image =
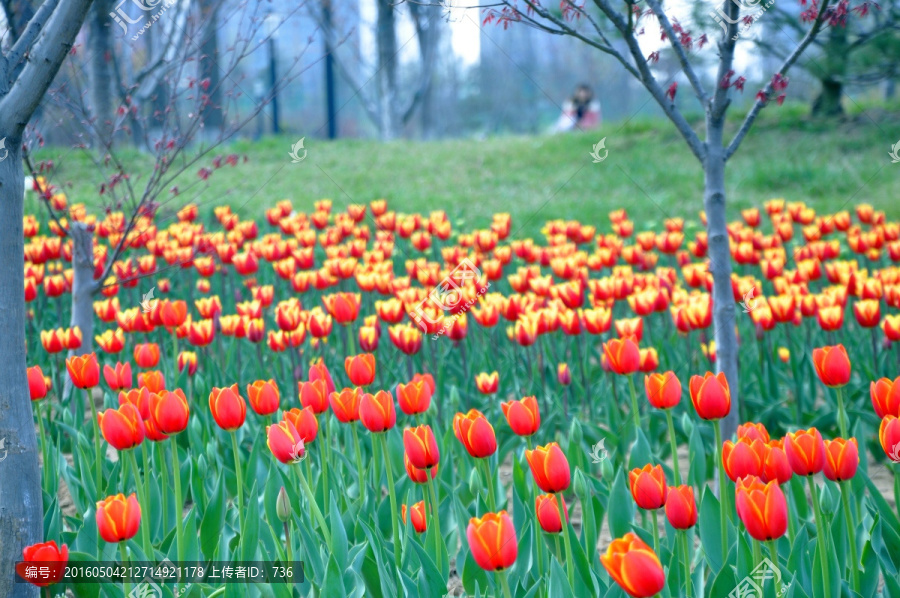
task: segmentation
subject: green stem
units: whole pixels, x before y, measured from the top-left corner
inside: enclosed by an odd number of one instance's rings
[[[830,574],[827,566],[825,563],[825,556],[828,546],[825,522],[821,510],[817,487],[811,474],[807,479],[813,502],[819,548],[820,564],[823,577],[824,587],[827,592],[830,587]]]
[[[847,529],[848,539],[850,551],[852,588],[856,593],[860,593],[859,566],[858,554],[856,540],[856,529],[853,522],[853,516],[848,495],[850,491],[848,482],[842,481],[840,485],[843,507]]]
[[[677,445],[674,424],[671,409],[665,409],[664,411],[666,416],[669,435],[669,440],[672,454],[673,470],[675,485],[677,486],[681,485],[681,478],[677,452]]]
[[[401,565],[401,560],[402,556],[399,529],[398,523],[399,513],[396,499],[395,486],[385,433],[379,434],[382,450],[384,457],[391,508],[391,518],[394,547],[395,563],[399,571]]]
[[[774,566],[781,572],[776,544],[774,540],[767,541],[771,560]],[[777,575],[775,578],[776,591],[775,596],[781,596],[783,592],[781,576]]]
[[[568,531],[569,526],[566,520],[563,504],[563,498],[561,493],[556,494],[558,508],[562,529],[561,533],[563,536],[566,554],[566,565],[570,587],[575,589],[574,576],[574,562],[572,554],[571,544]]]
[[[559,539],[560,534],[554,534],[555,544],[556,553],[557,559],[561,564],[563,560],[562,557],[560,542]]]
[[[434,537],[435,561],[439,570],[442,570],[442,553],[440,549],[441,534],[439,516],[439,503],[435,486],[436,482],[431,476],[430,471],[426,469],[427,483],[431,499],[432,506],[430,510],[432,517],[432,523],[434,526]]]
[[[658,555],[660,554],[659,545],[659,537],[658,514],[658,509],[654,509],[652,512],[652,518],[651,516],[653,538],[653,542],[654,552]]]
[[[691,598],[692,592],[691,563],[687,530],[681,530],[680,535],[685,582],[685,594],[686,598]]]
[[[633,379],[633,375],[627,375],[626,378],[627,378],[631,396],[632,410],[635,428],[635,437],[637,437],[638,430],[640,429],[640,416],[635,387]]]
[[[163,509],[163,529],[168,531],[168,505],[169,479],[168,466],[164,446],[162,442],[156,442],[157,453],[156,457],[161,466],[161,482],[162,492],[161,490]]]
[[[485,479],[487,499],[487,502],[491,512],[495,512],[496,510],[493,482],[490,470],[490,466],[487,459],[479,459],[481,465],[480,469],[482,470]]]
[[[848,440],[848,434],[845,409],[843,397],[843,387],[837,387],[836,390],[838,406],[838,420],[841,436],[841,437]]]
[[[144,484],[142,482],[140,473],[134,453],[134,449],[123,451],[128,455],[131,467],[134,474],[135,483],[137,494],[141,503],[141,512],[147,514],[143,525],[140,526],[142,534],[143,548],[148,559],[152,559],[154,555],[149,533],[150,529],[149,515],[150,513],[150,505],[146,495]]]
[[[509,585],[507,577],[507,572],[504,570],[497,570],[496,573],[498,579],[500,580],[500,584],[505,598],[512,598],[512,596]]]
[[[174,478],[175,506],[175,521],[176,537],[177,555],[178,561],[183,561],[185,554],[184,537],[182,520],[184,503],[183,498],[180,475],[180,465],[177,448],[177,444],[174,438],[172,438],[172,463]]]
[[[537,553],[537,559],[538,579],[542,580],[543,576],[543,566],[544,562],[543,551],[543,544],[544,544],[540,526],[537,516],[537,512],[535,510],[533,514],[534,518],[535,541]],[[531,435],[526,438],[527,449],[533,450],[533,441]],[[539,492],[536,485],[534,491],[535,504],[536,506],[537,496]],[[587,534],[585,534],[585,540],[587,541]]]
[[[85,389],[85,395],[91,409],[92,416],[93,436],[95,456],[95,463],[96,489],[98,497],[102,494],[101,485],[103,464],[101,456],[101,442],[100,444],[101,432],[99,426],[96,406],[91,396],[89,389]]]
[[[245,509],[243,495],[243,474],[240,459],[240,453],[238,441],[236,435],[236,431],[232,430],[230,433],[231,436],[235,467],[237,487],[237,502],[236,506],[239,516],[239,532],[241,536],[243,540],[244,522],[245,517],[244,512]]]
[[[119,546],[124,567],[128,572],[129,566],[129,561],[127,551],[126,541],[119,542]],[[130,592],[130,585],[129,578],[126,572],[126,575],[123,580],[123,588],[125,596],[129,596]]]
[[[318,523],[321,529],[327,545],[331,546],[331,537],[330,532],[323,515],[316,502],[315,497],[308,483],[298,468],[294,468],[301,487],[306,496],[314,517]]]
[[[357,423],[350,423],[351,431],[354,443],[355,454],[357,465],[357,469],[360,498],[364,501],[365,499],[365,485],[366,487],[364,472],[361,455],[360,446],[357,430]]]
[[[39,431],[41,444],[42,466],[42,477],[43,485],[47,486],[48,460],[46,442],[45,431],[43,421],[40,410],[40,404],[38,403],[35,410],[39,426]]]
[[[716,445],[716,453],[718,464],[718,477],[720,512],[721,543],[723,554],[723,562],[727,561],[728,546],[727,521],[727,511],[725,503],[726,499],[726,476],[723,459],[723,444],[718,420],[713,422]]]
[[[293,552],[291,539],[290,534],[290,520],[284,522],[285,543],[287,556],[288,566],[293,563]]]

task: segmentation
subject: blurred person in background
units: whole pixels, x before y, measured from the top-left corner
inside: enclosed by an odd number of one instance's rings
[[[553,128],[553,132],[563,132],[575,130],[588,130],[598,127],[601,122],[601,111],[599,102],[595,100],[593,91],[586,83],[578,85],[572,97],[564,103],[563,110]]]

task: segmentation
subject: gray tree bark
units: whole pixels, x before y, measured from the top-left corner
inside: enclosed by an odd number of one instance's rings
[[[111,144],[114,120],[113,83],[114,79],[112,66],[113,40],[110,15],[111,0],[95,0],[90,15],[88,40],[90,51],[90,68],[91,112],[95,122],[95,136],[101,145]]]
[[[68,351],[68,357],[90,353],[92,349],[94,315],[93,310],[93,296],[98,288],[98,283],[93,278],[94,271],[93,252],[93,234],[83,222],[71,222],[69,228],[69,234],[73,242],[73,276],[71,305],[72,311],[70,323],[70,327],[78,326],[82,334],[82,345],[77,349]],[[64,392],[64,397],[70,397],[72,389],[71,379],[67,377]],[[75,410],[77,402],[73,401],[70,406]],[[75,421],[82,421],[78,417]]]
[[[0,537],[0,596],[14,598],[37,597],[37,586],[15,582],[14,562],[21,560],[24,547],[41,541],[43,533],[43,502],[36,435],[26,373],[24,277],[23,265],[24,259],[24,177],[22,147],[23,132],[68,53],[91,5],[91,0],[44,0],[8,51],[0,56],[0,139],[6,139],[6,154],[0,164],[0,280],[4,281],[0,288],[0,438],[3,442],[5,454],[0,456]]]
[[[224,126],[224,119],[222,106],[223,96],[221,88],[221,76],[218,63],[219,54],[217,33],[219,28],[216,19],[221,0],[199,0],[198,4],[202,21],[206,25],[203,29],[203,36],[201,41],[200,72],[201,80],[208,80],[209,84],[205,93],[208,97],[208,102],[201,111],[201,117],[206,135],[213,135]]]
[[[393,0],[377,0],[377,24],[376,31],[378,50],[377,81],[379,93],[379,130],[382,140],[390,140],[396,138],[399,134],[400,123],[398,118],[397,95],[397,37],[395,25],[395,10]]]
[[[829,36],[824,48],[825,58],[822,62],[817,61],[813,72],[818,74],[821,86],[821,90],[814,100],[812,106],[812,115],[820,117],[829,117],[842,116],[844,112],[841,101],[843,96],[843,86],[847,71],[850,48],[846,26],[836,26],[829,29]]]

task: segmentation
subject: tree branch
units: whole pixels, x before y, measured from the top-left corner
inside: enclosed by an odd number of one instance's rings
[[[686,50],[680,40],[676,35],[671,23],[661,6],[658,0],[647,0],[648,5],[652,10],[666,34],[683,70],[694,90],[697,98],[704,110],[706,109],[709,98],[701,83],[697,74],[689,60]]]

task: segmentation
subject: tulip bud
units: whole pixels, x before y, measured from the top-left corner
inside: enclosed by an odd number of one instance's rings
[[[481,479],[481,475],[479,475],[478,470],[473,468],[470,472],[468,483],[469,490],[472,495],[477,496],[481,493],[482,487]]]
[[[283,523],[288,521],[291,517],[292,511],[288,496],[284,487],[282,486],[277,496],[276,505],[276,512],[278,517]]]
[[[600,468],[601,474],[602,479],[607,479],[611,480],[614,476],[614,473],[611,459],[603,459],[600,464]]]

